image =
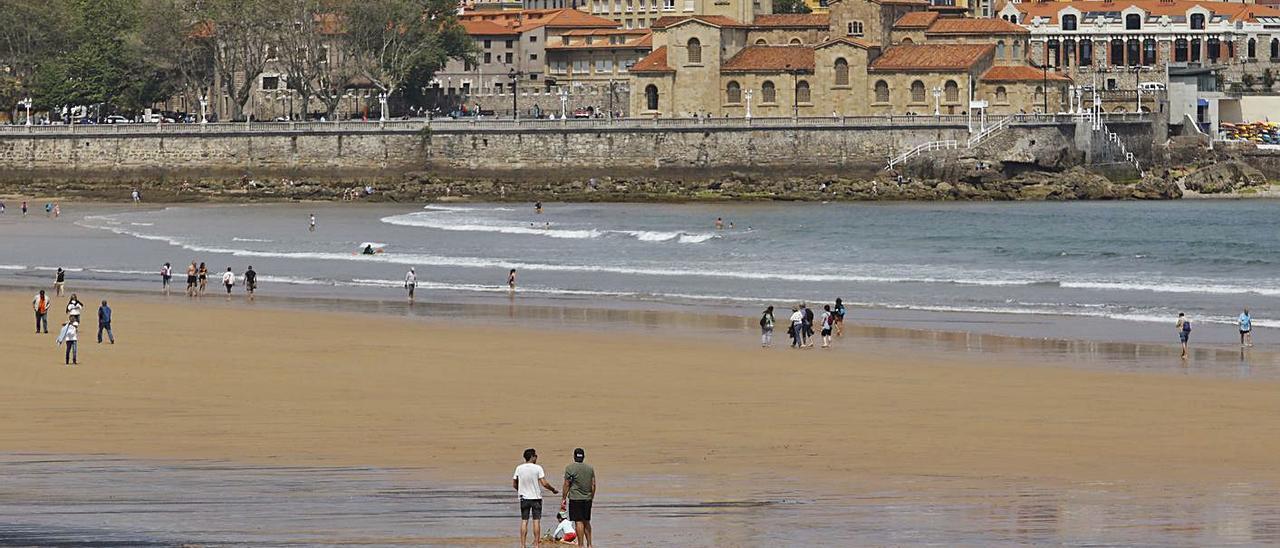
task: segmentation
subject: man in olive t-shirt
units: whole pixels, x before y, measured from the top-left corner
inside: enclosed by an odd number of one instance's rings
[[[585,546],[592,547],[591,535],[592,531],[590,522],[592,504],[596,491],[596,481],[594,469],[583,462],[585,458],[585,452],[581,447],[574,450],[574,462],[566,466],[562,498],[568,499],[569,520],[574,522],[578,545],[583,546],[585,537]]]

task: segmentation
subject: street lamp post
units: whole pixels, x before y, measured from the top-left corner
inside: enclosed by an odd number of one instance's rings
[[[569,96],[568,89],[562,87],[559,94],[559,98],[561,105],[561,119],[562,121],[567,119],[567,103]]]
[[[753,94],[753,89],[749,89],[745,91],[745,119],[749,120],[752,118],[751,107],[751,101]]]
[[[517,91],[518,78],[522,75],[522,72],[516,71],[514,68],[509,70],[508,76],[511,82],[513,120],[518,120]]]
[[[200,110],[201,108],[200,120],[199,124],[207,124],[206,107],[207,109],[208,101],[204,95],[199,98]]]
[[[33,125],[31,117],[32,99],[29,97],[25,97],[19,104],[25,108],[26,112],[26,118],[25,125],[29,126]]]
[[[1141,69],[1140,65],[1133,68],[1135,76],[1135,96],[1136,98],[1135,113],[1141,113],[1141,92],[1139,80],[1141,79],[1139,74]]]
[[[389,96],[386,92],[381,92],[378,97],[380,105],[380,121],[386,121],[387,119],[388,100]]]
[[[935,100],[935,111],[934,113],[935,117],[940,117],[940,98],[942,93],[942,89],[936,86],[932,88],[932,94]]]

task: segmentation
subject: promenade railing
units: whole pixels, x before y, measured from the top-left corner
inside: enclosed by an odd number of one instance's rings
[[[448,118],[375,121],[214,123],[200,124],[164,123],[144,123],[55,125],[0,125],[0,136],[35,135],[47,136],[68,135],[100,136],[123,135],[151,135],[246,134],[407,133],[427,130],[449,132],[488,131],[652,129],[690,130],[727,128],[796,129],[819,128],[897,128],[971,127],[977,120],[964,115],[918,116],[893,115],[889,116],[768,117],[744,118],[637,118],[615,119],[600,118],[555,120],[551,119]],[[1042,125],[1073,124],[1080,116],[1075,114],[1016,114],[1009,117],[1009,125]],[[1150,122],[1152,115],[1145,113],[1109,113],[1104,115],[1108,123]]]

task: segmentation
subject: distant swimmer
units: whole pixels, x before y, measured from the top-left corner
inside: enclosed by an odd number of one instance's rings
[[[314,214],[309,214],[309,232],[315,232],[316,228],[316,218]]]
[[[373,244],[368,244],[364,249],[361,254],[368,255],[374,255],[375,251],[372,245]]]
[[[1181,358],[1185,360],[1188,356],[1188,343],[1190,334],[1192,330],[1192,324],[1190,319],[1185,316],[1185,313],[1179,313],[1177,322],[1175,328],[1179,337],[1182,349]]]
[[[408,299],[411,304],[414,303],[416,283],[416,274],[414,268],[410,268],[405,277],[404,284],[408,294]]]
[[[729,229],[734,229],[735,227],[734,223],[732,221],[728,223]]]
[[[1249,310],[1246,308],[1239,317],[1238,321],[1240,334],[1241,346],[1246,346],[1246,340],[1248,347],[1252,347],[1253,343],[1251,333],[1251,316]]]
[[[543,207],[542,202],[538,201],[535,204],[535,213],[538,214],[542,214],[543,212]]]
[[[516,286],[516,269],[513,268],[509,271],[507,283],[511,291],[514,291]]]
[[[724,222],[722,218],[721,217],[717,217],[715,221],[715,228],[718,230],[722,230],[724,227]]]

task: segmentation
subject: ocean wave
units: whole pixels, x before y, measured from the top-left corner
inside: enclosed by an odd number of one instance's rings
[[[452,213],[509,210],[502,208],[493,208],[487,209],[441,206],[428,206],[428,213],[419,212],[383,217],[380,221],[392,225],[462,232],[480,232],[521,235],[531,235],[567,239],[594,239],[607,236],[620,235],[631,237],[643,242],[661,242],[674,241],[685,244],[702,243],[720,236],[713,233],[693,233],[678,231],[614,230],[610,229],[571,229],[530,222],[528,226],[511,224],[496,224],[475,219],[457,219],[433,215],[429,212],[439,212]]]
[[[271,243],[274,241],[270,239],[244,238],[238,237],[233,237],[231,241],[240,242],[252,242],[267,243]]]
[[[1208,282],[1195,284],[1161,283],[1150,283],[1127,281],[1066,281],[1059,283],[1062,288],[1126,291],[1142,291],[1162,293],[1232,294],[1255,294],[1267,296],[1280,296],[1280,289],[1267,287],[1228,285],[1221,285]]]
[[[26,270],[29,268],[24,265],[0,265],[0,270]]]

